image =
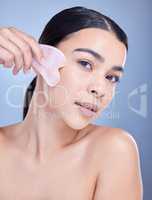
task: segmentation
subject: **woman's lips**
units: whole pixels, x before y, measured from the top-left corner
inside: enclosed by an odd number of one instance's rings
[[[82,114],[88,117],[93,117],[96,113],[96,112],[88,108],[83,106],[78,103],[75,103],[78,107],[81,113]]]
[[[75,102],[75,104],[86,108],[87,109],[88,109],[94,112],[97,112],[99,109],[97,105],[86,102],[81,103],[83,102]]]

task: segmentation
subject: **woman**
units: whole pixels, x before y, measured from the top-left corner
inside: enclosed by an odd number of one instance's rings
[[[128,48],[127,37],[123,30],[112,20],[106,16],[94,10],[78,6],[63,10],[53,17],[48,23],[44,29],[38,43],[54,46],[61,50],[66,57],[66,62],[63,68],[59,70],[61,79],[55,87],[49,87],[40,74],[33,80],[28,89],[25,97],[24,120],[19,123],[0,128],[0,150],[1,154],[0,165],[0,199],[5,200],[22,200],[26,199],[31,200],[127,200],[142,200],[142,184],[139,155],[137,145],[131,134],[120,128],[94,125],[90,122],[98,117],[111,101],[115,93],[117,83],[122,76]],[[25,72],[31,68],[32,57],[36,58],[40,63],[43,54],[38,44],[34,38],[13,27],[0,28],[0,48],[1,62],[6,68],[16,64],[12,73],[17,74],[22,68]],[[87,115],[86,110],[90,109],[93,105],[98,109],[91,116]],[[84,111],[86,105],[91,106]]]

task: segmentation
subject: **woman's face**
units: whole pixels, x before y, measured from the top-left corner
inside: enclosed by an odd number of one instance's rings
[[[60,82],[54,87],[48,87],[48,89],[50,100],[49,108],[59,116],[66,124],[72,128],[77,129],[81,129],[88,125],[91,121],[97,118],[101,113],[108,105],[111,101],[114,95],[117,84],[117,79],[121,77],[123,74],[122,70],[124,67],[126,56],[126,49],[124,44],[117,39],[115,35],[107,31],[101,29],[95,28],[86,28],[72,34],[67,39],[62,41],[56,46],[65,54],[66,60],[64,67],[60,69]],[[99,109],[97,113],[90,117],[85,115],[80,111],[79,106],[75,104],[75,101],[81,102],[85,102],[97,105]],[[97,52],[94,54],[90,52]]]

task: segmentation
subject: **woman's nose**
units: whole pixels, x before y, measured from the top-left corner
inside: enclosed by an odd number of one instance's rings
[[[99,92],[99,91],[92,89],[91,92],[95,97],[100,98],[102,98],[106,95],[104,94]]]
[[[97,98],[103,98],[105,95],[104,91],[103,93],[103,88],[97,88],[93,87],[95,88],[90,88],[89,91],[89,93]]]
[[[107,89],[107,85],[106,81],[102,80],[101,77],[100,75],[99,80],[97,76],[93,83],[89,84],[88,88],[88,92],[92,95],[93,95],[97,98],[103,98],[105,96],[105,92]],[[100,81],[97,81],[98,80]]]

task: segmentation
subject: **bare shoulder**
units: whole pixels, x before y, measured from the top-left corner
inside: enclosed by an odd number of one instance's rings
[[[13,124],[12,124],[1,127],[0,128],[0,142],[8,139],[9,138],[13,138],[11,137],[15,136],[19,129],[21,124],[21,122]]]
[[[0,127],[0,142],[2,140],[4,132],[3,129],[3,127]]]
[[[106,149],[110,152],[110,148],[112,152],[117,149],[118,150],[125,150],[131,153],[134,153],[138,151],[138,147],[136,142],[132,134],[125,130],[120,128],[116,128],[107,126],[102,126],[94,125],[94,128],[92,129],[93,133],[92,136],[93,140],[99,148],[98,151],[100,148],[102,152],[103,149],[107,150]]]
[[[2,150],[5,145],[6,138],[5,135],[5,127],[0,127],[0,155],[3,151]]]
[[[8,125],[0,127],[0,136],[1,138],[5,136],[6,133],[12,132],[12,128],[13,129],[15,125]]]
[[[100,171],[102,167],[102,170],[106,169],[110,162],[111,164],[117,162],[119,162],[120,163],[127,160],[133,163],[139,167],[140,170],[140,157],[139,153],[138,146],[132,134],[125,130],[120,128],[116,128],[105,126],[97,126],[95,125],[91,134],[91,143],[90,147],[91,151],[95,156],[96,165],[98,165]]]
[[[141,172],[140,163],[140,158],[137,144],[132,134],[125,130],[120,128],[104,127],[97,126],[94,130],[93,146],[95,150],[94,154],[96,155],[96,163],[98,174],[98,184],[96,194],[96,199],[136,199],[142,199],[143,192],[143,188]],[[128,196],[124,198],[125,192]]]

